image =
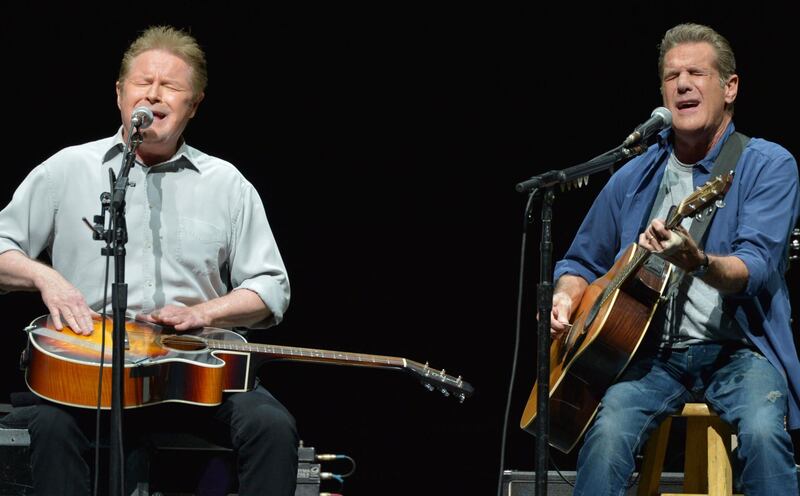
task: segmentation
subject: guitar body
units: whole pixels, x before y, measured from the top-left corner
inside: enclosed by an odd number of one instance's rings
[[[122,401],[124,408],[133,408],[168,402],[178,402],[210,406],[221,404],[223,392],[244,391],[252,386],[250,378],[250,354],[245,352],[209,350],[202,339],[212,339],[234,344],[246,342],[241,335],[225,329],[205,328],[195,333],[177,335],[164,333],[163,327],[147,323],[128,320],[125,325],[129,346],[126,350],[123,377],[124,396]],[[102,322],[95,320],[93,334],[89,336],[78,335],[68,328],[57,331],[49,316],[42,316],[33,321],[27,329],[29,336],[25,379],[30,390],[41,397],[54,402],[77,407],[96,408],[98,403],[98,384],[101,368]],[[101,409],[109,409],[111,404],[112,370],[112,321],[106,319],[105,355],[102,365],[102,388],[100,400]]]
[[[643,264],[631,270],[631,264],[641,257],[644,250],[634,243],[622,255],[608,273],[588,286],[573,317],[571,330],[552,343],[550,353],[550,416],[549,443],[566,454],[572,450],[594,417],[604,394],[624,370],[641,343],[669,279],[672,269],[670,263]],[[523,429],[535,435],[538,389],[535,384],[525,408],[520,424]]]

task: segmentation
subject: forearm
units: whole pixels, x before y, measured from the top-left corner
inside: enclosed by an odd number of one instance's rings
[[[563,274],[558,280],[554,289],[554,295],[561,293],[569,297],[572,303],[571,307],[576,309],[582,297],[584,292],[588,285],[588,282],[582,277],[570,274]]]
[[[741,259],[735,256],[724,256],[708,255],[709,262],[708,269],[704,275],[700,277],[702,281],[724,294],[731,294],[740,292],[745,288],[748,282],[749,273],[746,265]]]
[[[272,313],[257,293],[247,289],[238,289],[224,296],[199,304],[194,307],[204,315],[208,326],[217,327],[247,327],[268,318]]]
[[[41,281],[45,279],[47,275],[51,275],[55,271],[50,267],[26,256],[22,252],[15,250],[10,250],[0,254],[0,289],[7,291],[36,291],[41,289]]]

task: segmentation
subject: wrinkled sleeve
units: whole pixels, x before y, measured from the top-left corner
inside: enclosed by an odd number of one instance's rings
[[[230,264],[233,289],[248,289],[254,291],[271,311],[272,315],[266,319],[249,327],[254,328],[265,328],[277,324],[282,320],[289,303],[290,291],[288,276],[268,221],[261,199],[251,183],[243,181],[241,189],[241,207],[237,216],[233,221],[233,239]]]
[[[563,258],[555,265],[554,282],[563,275],[568,274],[580,276],[590,283],[607,272],[612,267],[616,255],[619,249],[621,224],[620,216],[624,199],[624,193],[622,189],[623,171],[621,170],[610,179],[595,200],[583,221],[571,245]]]
[[[51,188],[51,179],[47,167],[43,164],[34,169],[18,187],[9,203],[0,213],[0,253],[12,250],[18,250],[33,258],[38,257],[48,246],[52,239],[56,207]]]
[[[732,245],[732,255],[742,259],[748,270],[748,281],[742,295],[749,297],[756,296],[764,290],[770,275],[781,271],[786,258],[786,239],[797,219],[800,200],[798,189],[798,174],[796,160],[785,150],[762,168],[740,202],[739,223]]]

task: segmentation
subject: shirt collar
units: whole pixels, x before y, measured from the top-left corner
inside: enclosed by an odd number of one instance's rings
[[[706,156],[696,164],[702,168],[705,172],[710,172],[716,159],[721,151],[722,147],[729,137],[736,130],[733,121],[731,120],[725,130],[721,138]],[[673,149],[673,129],[670,127],[661,131],[657,136],[657,143],[660,150],[666,148],[671,152]]]
[[[198,168],[191,158],[192,150],[185,142],[182,137],[180,145],[174,155],[167,161],[148,167],[143,167],[147,170],[154,171],[169,170],[173,170],[185,168],[200,172]],[[103,162],[105,163],[115,158],[123,152],[125,145],[122,136],[122,125],[112,138],[110,146],[103,156]]]

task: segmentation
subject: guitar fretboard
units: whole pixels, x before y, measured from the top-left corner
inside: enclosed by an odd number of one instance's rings
[[[407,359],[396,357],[315,349],[243,342],[236,342],[212,339],[205,339],[207,346],[212,349],[233,351],[252,352],[264,354],[279,358],[284,358],[301,361],[318,362],[333,362],[367,366],[402,368],[407,367]]]

